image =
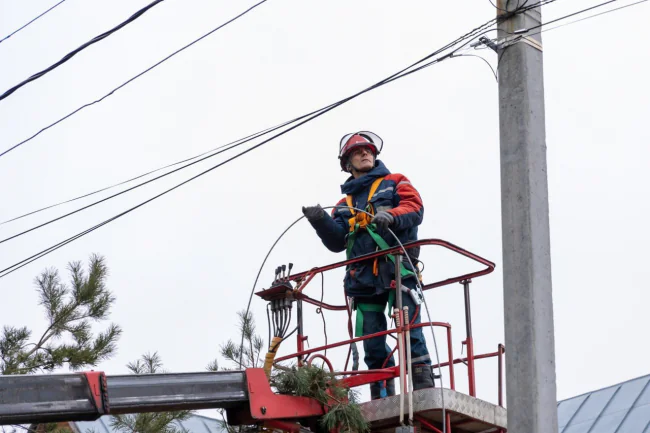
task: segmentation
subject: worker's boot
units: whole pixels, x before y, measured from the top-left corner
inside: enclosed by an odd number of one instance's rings
[[[382,387],[383,383],[381,382],[375,382],[370,384],[370,385],[371,400],[376,400],[382,398],[381,393],[382,395]]]
[[[420,364],[418,365],[413,365],[411,371],[413,383],[413,389],[416,390],[435,387],[434,376],[430,365]]]
[[[393,379],[388,379],[390,380],[386,380],[386,395],[389,396],[394,396],[395,394],[395,380]]]
[[[371,398],[373,400],[395,395],[395,385],[394,378],[386,381],[385,387],[383,381],[375,382],[370,384]]]

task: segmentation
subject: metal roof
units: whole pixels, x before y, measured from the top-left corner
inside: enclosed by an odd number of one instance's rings
[[[558,402],[558,411],[559,433],[650,433],[650,374],[615,385]]]
[[[216,419],[198,415],[192,415],[186,420],[179,422],[185,430],[191,433],[227,433]],[[111,429],[110,424],[110,416],[104,416],[94,421],[86,422],[70,422],[72,429],[81,433],[115,433],[115,430]]]

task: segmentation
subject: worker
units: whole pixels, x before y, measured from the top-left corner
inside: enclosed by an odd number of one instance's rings
[[[377,157],[382,149],[384,141],[376,134],[368,131],[346,134],[341,140],[339,155],[341,169],[351,175],[340,188],[345,196],[329,214],[319,205],[303,207],[302,211],[326,247],[333,252],[346,251],[349,259],[398,245],[390,230],[404,243],[417,240],[418,227],[423,220],[423,202],[418,192],[404,175],[391,173]],[[356,336],[367,335],[387,330],[387,310],[394,301],[396,291],[391,288],[395,272],[394,257],[384,256],[376,260],[365,260],[347,266],[344,282],[345,294],[352,299],[353,307],[356,311]],[[434,383],[430,358],[422,328],[414,328],[410,332],[412,364],[409,368],[415,390],[433,387]],[[364,340],[365,363],[369,369],[380,369],[394,366],[395,362],[384,335]],[[371,398],[375,399],[395,394],[394,380],[370,384]],[[412,268],[407,259],[403,257],[402,284],[411,290],[416,288],[417,270]],[[411,324],[420,323],[420,308],[406,292],[402,292],[403,305],[408,306]],[[414,263],[419,253],[416,249],[408,249]],[[354,209],[364,209],[373,217]]]

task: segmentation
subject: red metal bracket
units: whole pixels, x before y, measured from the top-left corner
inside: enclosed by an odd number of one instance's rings
[[[359,371],[359,374],[352,375],[341,379],[341,382],[350,388],[394,378],[399,377],[399,366],[378,370]]]
[[[99,414],[102,415],[110,413],[110,409],[108,397],[106,377],[104,372],[91,371],[80,373],[86,378],[93,403]]]
[[[250,413],[253,419],[258,420],[273,420],[303,418],[309,417],[322,416],[325,412],[323,406],[317,401],[311,398],[282,395],[275,394],[271,389],[264,370],[260,368],[246,369],[246,377],[249,395]]]
[[[427,430],[431,431],[435,433],[442,433],[442,431],[429,422],[427,419],[421,416],[416,414],[414,417],[415,420],[421,423],[422,427]]]

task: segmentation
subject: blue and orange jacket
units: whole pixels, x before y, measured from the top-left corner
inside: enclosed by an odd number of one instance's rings
[[[403,243],[417,240],[418,228],[422,221],[424,212],[422,200],[418,192],[404,175],[391,173],[381,161],[377,160],[374,168],[365,175],[356,179],[351,176],[341,187],[342,194],[351,195],[354,208],[366,209],[371,186],[376,179],[383,177],[375,193],[369,200],[375,212],[388,211],[395,219],[390,228]],[[377,275],[373,271],[373,261],[355,263],[347,269],[344,284],[348,296],[358,297],[363,296],[371,296],[387,290],[394,275],[394,265],[385,258],[379,261],[379,271]],[[350,229],[348,221],[352,216],[344,198],[337,203],[337,208],[312,224],[324,245],[333,252],[340,252],[346,250]],[[351,251],[350,259],[376,251],[379,247],[368,233],[362,230],[357,235]],[[391,233],[380,233],[390,247],[397,244]],[[413,255],[413,250],[409,250],[409,255]]]

